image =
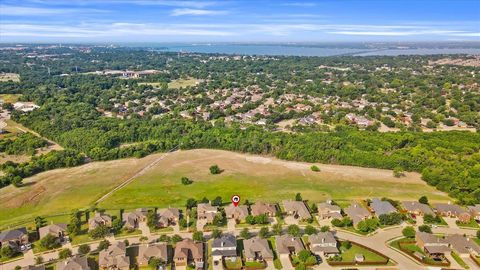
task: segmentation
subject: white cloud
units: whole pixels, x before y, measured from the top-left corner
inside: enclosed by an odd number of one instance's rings
[[[173,16],[177,16],[192,15],[196,16],[207,15],[219,15],[226,14],[226,11],[215,10],[197,9],[185,8],[181,8],[183,9],[174,9],[171,14]]]
[[[74,14],[87,13],[93,13],[106,12],[105,10],[91,9],[86,9],[54,8],[48,8],[32,7],[20,6],[4,5],[0,5],[0,13],[4,16],[42,16],[59,15],[68,13],[69,14],[76,13]]]

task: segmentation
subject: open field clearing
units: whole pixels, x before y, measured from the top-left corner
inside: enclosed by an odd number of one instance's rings
[[[304,198],[312,201],[321,201],[330,198],[345,202],[361,198],[386,196],[396,199],[417,199],[422,195],[427,195],[431,201],[448,201],[448,197],[422,181],[418,173],[407,173],[406,177],[394,178],[390,170],[384,170],[346,166],[317,164],[322,172],[311,172],[309,163],[289,162],[267,157],[241,154],[225,151],[200,149],[198,150],[180,151],[169,154],[162,160],[128,185],[117,191],[100,203],[99,207],[108,209],[131,208],[147,206],[183,206],[188,197],[200,199],[205,197],[212,199],[216,196],[221,196],[227,202],[234,193],[240,195],[242,199],[274,201],[285,199],[294,198],[295,193],[300,192]],[[9,186],[0,190],[0,227],[39,215],[54,214],[90,206],[99,198],[161,156],[163,154],[154,154],[141,159],[127,159],[104,162],[96,162],[73,168],[48,171],[25,180],[26,186],[21,188]],[[208,168],[213,164],[217,164],[225,171],[219,175],[211,175]],[[191,185],[185,186],[180,183],[181,176],[187,176],[195,182]]]
[[[0,100],[2,100],[6,103],[14,103],[18,101],[18,99],[22,96],[19,94],[0,94]],[[0,82],[1,80],[1,73],[0,75]]]
[[[9,81],[18,82],[20,81],[20,75],[15,73],[0,73],[0,82],[5,82]]]
[[[201,81],[193,78],[189,78],[187,79],[181,79],[173,80],[172,82],[168,83],[168,87],[171,88],[177,89],[190,86],[194,86],[200,82]]]

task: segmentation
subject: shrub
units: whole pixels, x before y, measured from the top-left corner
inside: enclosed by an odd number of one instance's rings
[[[78,251],[80,254],[85,255],[89,253],[90,251],[90,246],[87,244],[83,244],[79,246]]]
[[[219,167],[218,165],[212,165],[209,169],[211,174],[215,175],[216,174],[220,174],[222,171]]]
[[[307,225],[304,230],[305,234],[310,235],[316,234],[317,233],[317,229],[310,225]]]
[[[48,234],[40,240],[40,246],[46,249],[52,249],[60,247],[60,242],[59,244],[58,238],[50,234]]]
[[[421,232],[432,233],[431,227],[428,225],[422,225],[418,227],[419,231]]]
[[[318,166],[314,165],[310,167],[311,171],[316,172],[320,172],[320,168]]]
[[[186,177],[182,177],[181,179],[181,183],[184,185],[189,185],[193,183],[193,181]]]
[[[407,237],[408,238],[414,238],[416,233],[415,228],[411,226],[407,226],[409,227],[405,227],[402,231],[403,236]]]
[[[60,260],[61,259],[66,259],[72,256],[72,251],[70,249],[66,248],[61,250],[60,250],[58,254]]]

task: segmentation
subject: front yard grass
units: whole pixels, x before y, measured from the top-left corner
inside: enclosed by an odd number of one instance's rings
[[[376,253],[373,252],[358,245],[354,243],[352,243],[351,242],[352,246],[350,249],[345,249],[344,247],[340,247],[342,261],[345,262],[355,262],[355,255],[358,254],[362,254],[364,257],[364,261],[367,262],[384,262],[385,258]],[[341,244],[343,242],[340,242],[340,246]]]
[[[462,223],[458,221],[456,221],[456,223],[459,227],[472,228],[480,228],[477,222],[473,219],[470,219],[472,220],[468,223]]]
[[[469,269],[469,267],[458,254],[454,251],[452,251],[451,254],[455,261],[461,266],[466,269]]]

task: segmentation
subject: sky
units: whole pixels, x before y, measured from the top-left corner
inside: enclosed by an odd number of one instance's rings
[[[127,42],[363,42],[374,41],[378,42],[399,41],[480,41],[480,0],[337,0],[297,1],[237,0],[208,0],[202,1],[156,0],[0,0],[0,42],[99,42],[104,43]]]

